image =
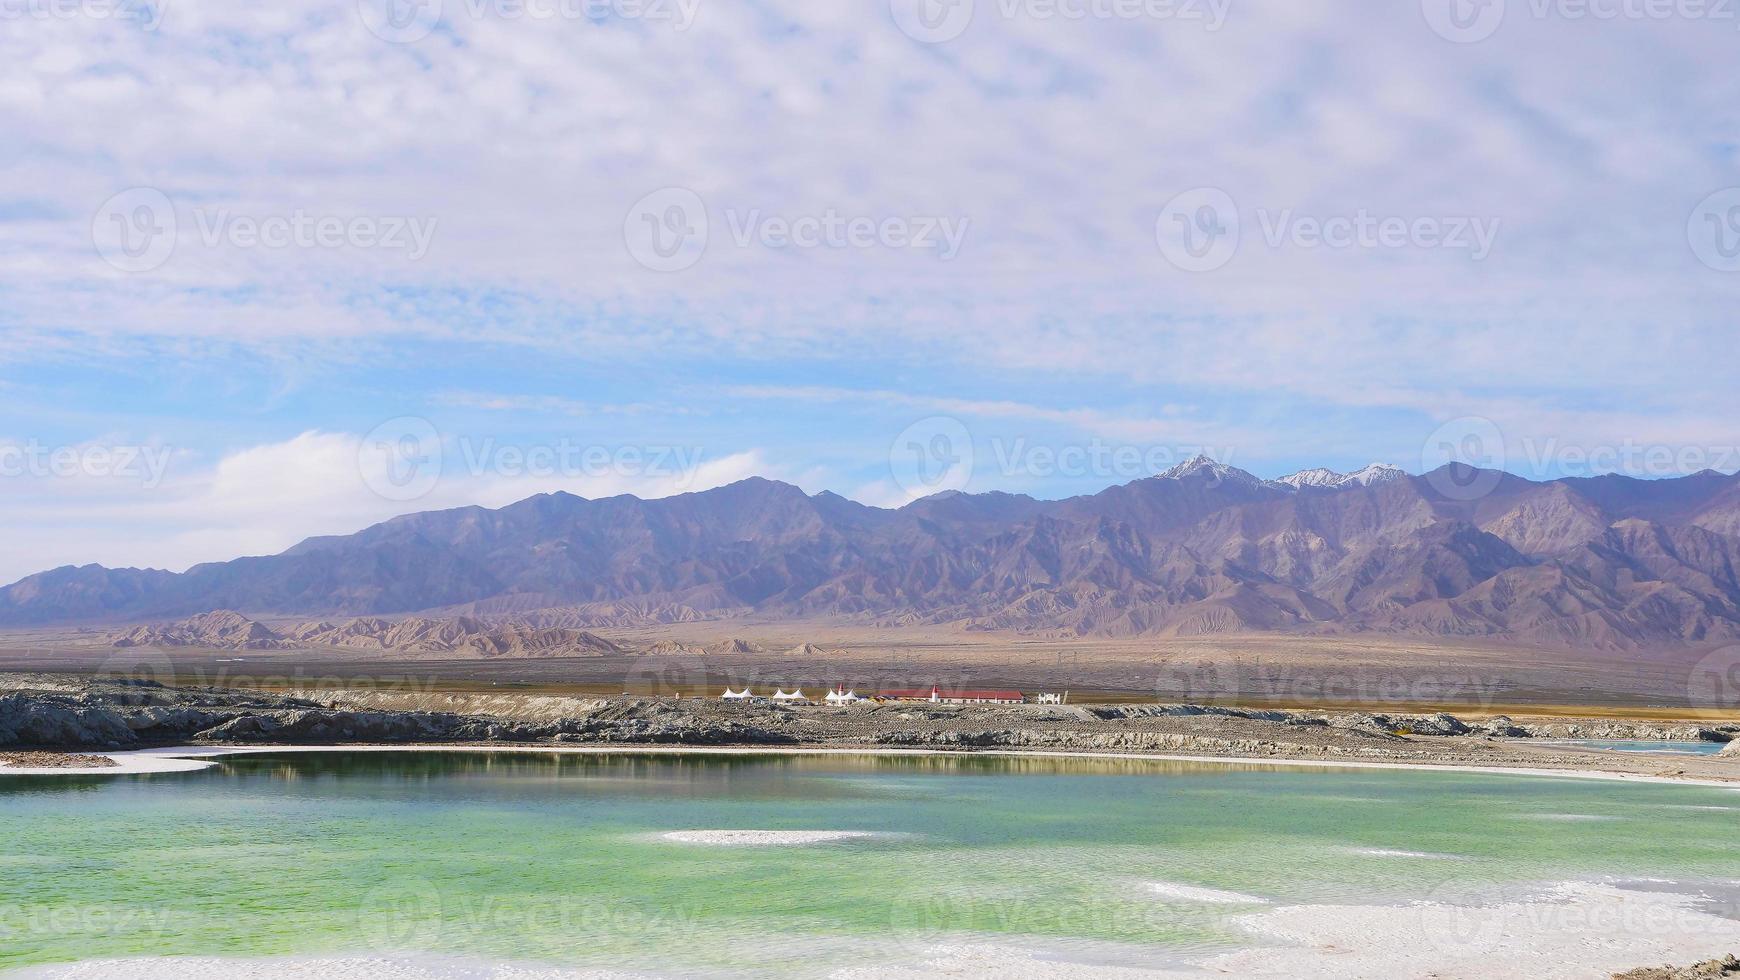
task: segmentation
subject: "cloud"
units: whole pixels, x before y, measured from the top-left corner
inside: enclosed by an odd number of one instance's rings
[[[896,503],[906,492],[876,481],[889,442],[916,415],[970,420],[974,436],[1232,446],[1249,469],[1386,458],[1411,467],[1441,420],[1484,416],[1523,460],[1524,444],[1736,444],[1727,379],[1740,278],[1699,260],[1694,208],[1738,179],[1731,25],[1692,17],[1579,19],[1563,4],[1514,4],[1497,34],[1473,44],[1438,37],[1417,4],[1232,3],[1220,26],[1181,17],[1046,17],[1056,5],[980,1],[957,37],[931,44],[904,34],[885,3],[700,4],[691,21],[515,14],[589,7],[447,0],[425,37],[395,44],[369,30],[370,0],[289,0],[273,5],[174,3],[151,25],[80,15],[0,22],[0,176],[0,349],[14,432],[65,421],[76,444],[142,416],[179,455],[157,491],[76,480],[18,490],[16,554],[169,563],[276,549],[299,534],[347,530],[403,509],[356,494],[356,419],[489,412],[493,429],[529,432],[595,418],[612,445],[732,446],[695,470],[791,460],[811,489],[863,487],[864,498]],[[1169,203],[1204,186],[1225,192],[1239,231],[1224,266],[1188,272],[1166,250]],[[565,480],[488,472],[434,489],[415,506],[499,501]],[[1495,231],[1489,255],[1418,237],[1420,220],[1441,231],[1463,221]],[[1401,221],[1400,244],[1327,242],[1336,223]],[[171,225],[173,249],[147,268],[112,246]],[[686,239],[669,272],[645,235],[706,226],[704,248]],[[197,405],[166,390],[193,363],[220,377]],[[602,473],[572,483],[599,492],[675,485]],[[692,192],[699,213],[639,208],[670,187]],[[927,226],[961,231],[958,255],[914,244]],[[108,205],[141,186],[162,192],[167,212]],[[127,371],[138,388],[119,406],[110,375]],[[293,240],[274,246],[261,233],[282,224]]]
[[[883,4],[838,11],[803,2],[707,6],[685,30],[674,22],[516,17],[504,5],[451,3],[436,30],[414,44],[387,44],[369,32],[351,2],[299,0],[266,15],[179,8],[153,32],[84,17],[49,21],[0,40],[0,120],[24,151],[8,169],[14,186],[55,189],[9,224],[6,283],[26,329],[265,340],[393,335],[649,349],[671,342],[752,355],[882,342],[884,355],[939,351],[962,361],[1139,377],[1172,366],[1169,349],[1205,347],[1218,362],[1249,355],[1266,370],[1211,376],[1251,387],[1368,387],[1375,368],[1412,387],[1432,362],[1408,333],[1616,328],[1645,316],[1681,333],[1653,343],[1616,329],[1615,353],[1639,355],[1646,371],[1707,347],[1695,333],[1735,297],[1734,285],[1697,264],[1685,243],[1686,213],[1701,195],[1732,180],[1733,154],[1714,153],[1735,121],[1724,36],[1695,21],[1581,23],[1517,16],[1488,43],[1459,46],[1434,37],[1414,6],[1306,11],[1281,0],[1236,5],[1219,31],[1192,19],[1048,19],[1037,5],[986,5],[958,40],[929,46],[902,35]],[[1322,221],[1357,216],[1491,220],[1500,226],[1493,256],[1478,262],[1461,249],[1271,246],[1260,232],[1262,215]],[[971,221],[958,259],[905,247],[777,247],[734,240],[733,224],[830,216]],[[428,256],[351,244],[271,250],[202,237],[218,213],[254,221],[294,215],[438,221]],[[171,261],[141,276],[115,273],[91,249],[91,220],[108,196],[135,184],[159,187],[175,201],[181,240]],[[1228,267],[1199,275],[1170,267],[1155,242],[1156,218],[1173,195],[1207,183],[1226,189],[1244,217],[1242,246]],[[674,275],[643,269],[622,239],[636,201],[666,185],[691,188],[706,205],[712,233],[700,262]],[[1311,341],[1319,355],[1302,364],[1264,352],[1295,349],[1277,333]],[[507,308],[474,302],[483,293],[514,298]]]
[[[473,443],[469,438],[440,436],[406,453],[429,471],[395,483],[388,474],[396,460],[372,438],[349,433],[308,431],[284,441],[241,448],[205,466],[183,454],[172,461],[160,482],[145,478],[148,466],[92,472],[7,472],[13,545],[0,562],[0,580],[8,581],[61,564],[167,567],[177,571],[199,562],[277,553],[310,536],[349,533],[409,512],[468,506],[500,507],[536,494],[563,491],[594,499],[628,493],[648,499],[709,489],[752,476],[777,476],[781,470],[755,449],[712,459],[695,448]],[[114,447],[80,446],[88,455],[101,448],[114,460]]]

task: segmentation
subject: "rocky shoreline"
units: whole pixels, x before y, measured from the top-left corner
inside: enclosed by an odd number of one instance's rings
[[[1740,976],[1740,960],[1731,955],[1722,958],[1705,961],[1689,967],[1679,968],[1667,966],[1644,968],[1613,975],[1613,980],[1719,980],[1723,978]]]
[[[0,678],[0,748],[92,752],[174,745],[457,745],[470,744],[895,748],[954,750],[1106,751],[1219,757],[1576,769],[1688,778],[1740,779],[1736,754],[1672,757],[1593,751],[1545,742],[1557,738],[1626,738],[1727,741],[1740,734],[1738,725],[1705,727],[1607,721],[1527,723],[1500,717],[1473,724],[1443,713],[1423,716],[1244,709],[1186,704],[957,706],[911,703],[861,704],[843,707],[625,697],[591,699],[521,695],[372,692],[297,692],[274,694],[234,689],[169,687],[150,682],[100,682],[34,674]]]
[[[107,756],[92,754],[75,754],[47,751],[20,751],[16,752],[0,752],[0,767],[70,769],[94,769],[117,768],[117,763]]]

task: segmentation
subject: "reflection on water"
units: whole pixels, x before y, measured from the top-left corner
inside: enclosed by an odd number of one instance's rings
[[[1712,880],[1740,879],[1740,844],[1732,792],[1698,787],[1645,786],[1477,774],[988,756],[703,755],[333,751],[230,756],[208,771],[129,777],[60,777],[0,782],[0,966],[125,954],[241,955],[412,950],[688,973],[807,974],[841,959],[917,950],[942,936],[1015,936],[1054,943],[1116,944],[1118,960],[1226,947],[1239,941],[1223,905],[1156,900],[1152,883],[1257,896],[1276,902],[1407,901],[1459,881],[1530,882],[1610,876]],[[715,847],[662,841],[668,831],[869,831],[881,836],[805,846]],[[1667,807],[1673,807],[1674,834],[1656,833]],[[1448,855],[1458,860],[1398,859],[1395,854]]]
[[[1727,743],[1708,741],[1684,741],[1629,739],[1537,739],[1540,744],[1559,745],[1610,751],[1668,754],[1684,754],[1707,755],[1719,753]]]

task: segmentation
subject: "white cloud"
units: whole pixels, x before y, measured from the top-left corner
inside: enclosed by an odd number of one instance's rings
[[[781,470],[756,449],[715,458],[689,447],[612,447],[591,452],[585,446],[474,445],[462,439],[444,438],[433,454],[418,458],[438,469],[438,478],[395,485],[384,480],[386,458],[356,434],[309,431],[285,441],[243,448],[203,467],[185,455],[175,459],[162,483],[147,482],[125,472],[90,475],[8,474],[10,542],[0,563],[0,580],[7,582],[60,564],[166,567],[176,571],[201,562],[277,553],[310,536],[349,533],[405,513],[474,505],[498,507],[541,493],[564,491],[593,499],[628,493],[648,499],[709,489],[752,476],[778,476]]]
[[[918,45],[895,30],[885,5],[705,5],[693,26],[470,17],[454,2],[440,30],[415,45],[385,44],[364,30],[352,2],[299,0],[265,13],[180,4],[154,34],[94,20],[58,20],[0,33],[0,125],[23,147],[7,183],[44,189],[65,218],[12,223],[4,248],[24,324],[89,331],[261,339],[395,334],[613,346],[684,342],[739,351],[815,350],[847,338],[996,364],[1120,374],[1170,369],[1175,345],[1225,361],[1253,355],[1265,371],[1215,376],[1253,386],[1350,386],[1384,369],[1417,389],[1437,359],[1430,344],[1412,345],[1393,317],[1420,317],[1436,332],[1588,329],[1649,319],[1674,332],[1711,322],[1737,290],[1693,261],[1683,237],[1687,209],[1708,190],[1732,181],[1733,154],[1713,153],[1736,123],[1727,38],[1702,21],[1561,23],[1518,16],[1482,45],[1447,44],[1429,32],[1415,4],[1303,11],[1287,0],[1237,4],[1218,33],[1186,21],[1005,20],[988,6],[955,43]],[[1503,222],[1495,256],[1479,264],[1455,250],[1268,249],[1257,228],[1256,210],[1329,218],[1366,209],[1377,215],[1485,217]],[[420,262],[388,249],[248,250],[197,242],[195,209],[260,216],[294,212],[439,218],[432,254]],[[947,264],[914,250],[737,247],[729,216],[797,217],[831,212],[878,217],[958,217],[972,220],[961,257]],[[178,201],[185,227],[174,260],[146,277],[120,277],[95,260],[88,220],[107,196],[134,183],[160,186]],[[1216,274],[1185,275],[1167,266],[1154,243],[1154,217],[1173,193],[1202,184],[1223,186],[1249,215],[1239,256]],[[714,229],[703,261],[678,275],[647,272],[622,247],[623,219],[637,198],[665,184],[693,187],[708,203]],[[525,306],[499,323],[459,317],[449,302],[395,303],[382,290],[452,287],[521,295]],[[1651,371],[1707,349],[1696,333],[1645,340],[1619,333],[1612,346]],[[668,333],[639,337],[578,310],[661,317]],[[1264,352],[1280,333],[1306,337],[1320,354],[1305,364]]]

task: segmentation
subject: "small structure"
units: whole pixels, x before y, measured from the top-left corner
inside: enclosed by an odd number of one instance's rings
[[[751,689],[747,688],[740,692],[733,692],[728,685],[721,698],[727,701],[747,701],[752,699]]]
[[[789,693],[777,688],[776,692],[772,699],[775,703],[809,703],[800,687],[793,692]]]
[[[1060,705],[1066,703],[1068,691],[1062,694],[1054,693],[1041,693],[1035,698],[1035,703],[1040,704],[1051,704]]]
[[[867,700],[859,696],[855,692],[837,688],[828,693],[825,700],[828,705],[845,705]]]
[[[877,697],[885,700],[955,704],[1023,704],[1026,699],[1022,692],[1010,690],[944,690],[934,685],[929,689],[901,689],[878,692]]]

